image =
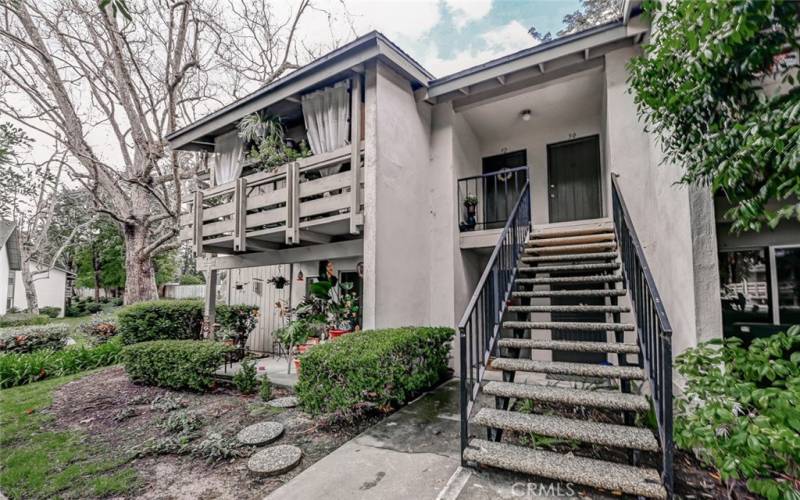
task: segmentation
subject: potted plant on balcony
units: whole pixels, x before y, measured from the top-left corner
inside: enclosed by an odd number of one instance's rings
[[[304,141],[297,142],[286,138],[283,126],[279,117],[275,116],[267,116],[257,112],[246,116],[240,120],[238,127],[239,131],[238,135],[244,141],[247,154],[247,159],[253,162],[258,170],[271,172],[280,166],[311,155],[311,151]]]
[[[467,212],[466,221],[461,224],[462,231],[467,230],[472,230],[476,225],[476,209],[478,202],[477,196],[471,195],[466,195],[463,200],[463,204]]]

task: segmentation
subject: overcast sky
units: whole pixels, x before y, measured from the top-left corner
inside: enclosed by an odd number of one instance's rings
[[[542,33],[549,31],[554,33],[561,28],[563,16],[576,10],[580,4],[577,0],[344,0],[359,35],[374,29],[381,31],[435,75],[440,77],[512,52],[532,46],[534,42],[528,31],[533,25]],[[310,37],[325,36],[327,20],[319,16],[307,22],[303,34]],[[337,0],[317,0],[318,5],[330,1],[333,7]]]

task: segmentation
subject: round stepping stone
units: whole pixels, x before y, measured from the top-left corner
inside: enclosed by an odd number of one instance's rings
[[[302,458],[302,452],[300,448],[290,445],[277,445],[258,452],[251,457],[248,462],[248,469],[252,472],[256,474],[267,476],[280,474],[289,470],[296,466]]]
[[[299,402],[297,397],[293,396],[283,397],[274,399],[267,402],[267,405],[278,408],[293,408],[298,406]]]
[[[283,424],[276,422],[261,422],[249,426],[241,430],[237,435],[237,439],[240,443],[248,445],[261,445],[269,443],[277,439],[283,433],[284,429]]]

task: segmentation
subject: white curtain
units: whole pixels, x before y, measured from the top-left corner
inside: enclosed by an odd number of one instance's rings
[[[214,173],[215,185],[220,185],[238,178],[242,169],[242,158],[243,144],[238,135],[238,129],[221,135],[215,138],[215,158]]]
[[[332,86],[304,95],[301,99],[304,118],[310,147],[313,154],[320,154],[340,148],[347,144],[349,125],[348,121],[349,107],[348,79],[337,83]]]

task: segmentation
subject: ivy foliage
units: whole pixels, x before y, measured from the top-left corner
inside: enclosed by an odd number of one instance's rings
[[[687,378],[685,392],[676,400],[675,441],[680,448],[697,450],[701,459],[718,469],[722,479],[745,479],[748,490],[771,499],[800,499],[800,386],[800,325],[795,325],[785,332],[754,340],[748,348],[743,347],[740,339],[713,340],[687,351],[676,358],[678,371]]]
[[[645,13],[653,19],[653,38],[641,57],[635,58],[629,64],[629,82],[638,110],[648,129],[659,137],[667,159],[683,167],[682,183],[701,183],[727,198],[732,207],[724,213],[734,231],[757,230],[775,226],[783,219],[800,219],[800,88],[796,85],[800,44],[796,35],[800,26],[800,3],[784,0],[683,0],[666,2],[651,0],[644,3]]]

